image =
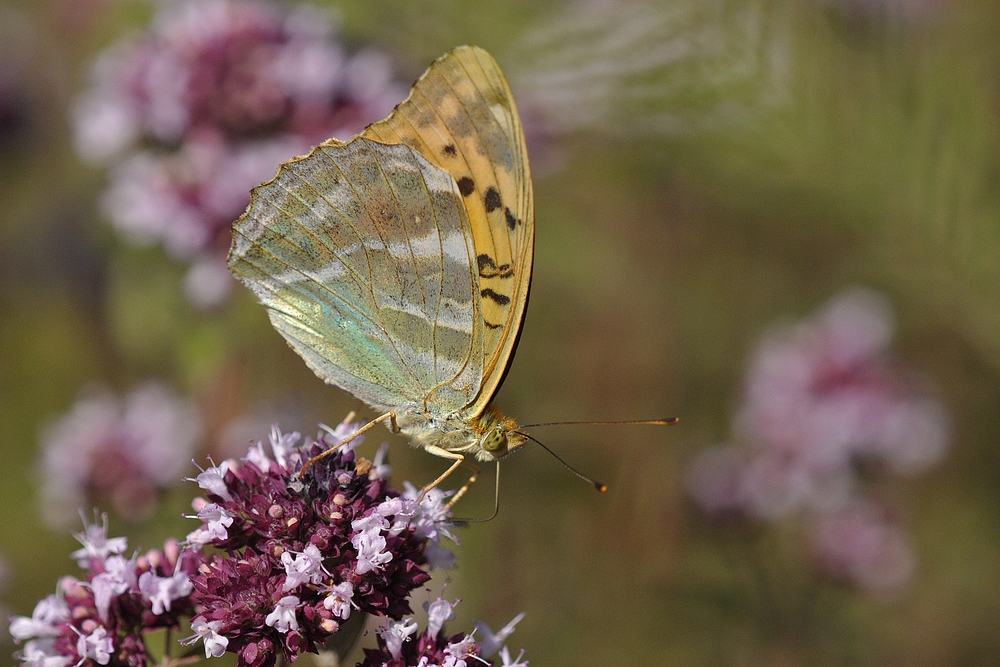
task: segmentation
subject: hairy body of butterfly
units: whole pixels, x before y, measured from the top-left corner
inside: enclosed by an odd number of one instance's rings
[[[429,488],[437,485],[469,457],[482,461],[498,461],[527,442],[515,423],[490,405],[513,356],[527,304],[534,245],[533,193],[523,133],[509,86],[493,57],[477,47],[459,47],[434,62],[392,114],[350,141],[327,140],[312,151],[281,166],[275,179],[254,189],[249,209],[234,225],[228,268],[266,305],[271,322],[320,378],[355,395],[381,414],[363,429],[382,423],[409,436],[414,445],[454,462]]]
[[[439,418],[420,412],[408,423],[407,414],[397,418],[401,431],[412,439],[413,443],[426,449],[437,447],[452,453],[471,454],[480,462],[498,461],[524,444],[528,440],[517,431],[518,425],[516,421],[504,415],[494,405],[489,405],[482,414],[471,419],[458,412]]]

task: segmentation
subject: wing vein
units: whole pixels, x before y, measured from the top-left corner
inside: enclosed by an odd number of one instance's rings
[[[280,207],[277,202],[267,199],[267,203],[289,220],[291,220],[307,234],[330,251],[345,267],[349,271],[354,275],[358,283],[371,291],[371,285],[363,279],[360,274],[351,267],[349,263],[344,261],[343,257],[319,235],[309,228],[303,222]],[[280,261],[291,268],[295,268],[306,277],[322,285],[320,281],[314,279],[304,272],[288,264],[275,255],[273,256]],[[309,252],[301,246],[292,242],[290,238],[286,235],[284,238],[287,242],[300,250],[304,253]],[[359,245],[363,247],[363,242],[361,242],[359,237]],[[308,183],[299,177],[302,182],[308,185]],[[291,191],[286,189],[290,194],[295,195]],[[337,214],[343,216],[338,210]],[[335,212],[335,208],[331,206]]]
[[[303,276],[307,282],[318,286],[329,294],[334,299],[349,307],[352,311],[357,312],[359,317],[368,321],[375,327],[380,329],[388,335],[384,328],[355,307],[351,303],[319,281],[315,280],[299,268],[290,264],[263,246],[251,240],[245,235],[237,231],[233,232],[248,240],[256,249],[270,256],[276,261],[287,267],[288,269],[296,272]],[[249,265],[262,270],[267,267],[253,261],[245,255],[240,259]]]
[[[401,362],[403,367],[417,386],[423,389],[422,385],[409,365],[405,357],[400,351],[392,335],[387,335],[387,339]],[[354,183],[348,176],[336,159],[324,150],[319,151],[336,167],[358,200],[363,203],[364,199],[360,196]],[[373,286],[369,286],[369,290],[376,309],[374,314],[378,317],[381,329],[389,334],[383,318]],[[388,248],[386,241],[378,224],[373,220],[373,225],[383,245]],[[371,272],[372,261],[366,246],[362,242],[362,247],[365,251],[368,260],[369,272]],[[398,279],[401,284],[398,267],[394,266]],[[365,213],[371,218],[370,212],[366,206]]]

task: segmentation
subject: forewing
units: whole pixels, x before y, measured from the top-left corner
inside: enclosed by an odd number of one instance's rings
[[[532,186],[522,128],[510,88],[495,60],[485,50],[468,46],[455,49],[436,61],[415,84],[409,97],[385,120],[369,126],[361,136],[388,143],[402,143],[412,147],[432,163],[448,171],[457,184],[471,228],[476,286],[475,295],[484,325],[482,386],[467,407],[472,415],[479,415],[497,390],[514,350],[526,308],[533,256],[534,230]]]
[[[416,404],[432,393],[439,408],[456,411],[473,400],[481,384],[483,331],[475,284],[476,265],[466,210],[454,179],[405,144],[387,145],[359,137],[346,144],[332,140],[281,166],[275,179],[254,189],[248,211],[233,225],[234,237],[228,263],[231,271],[258,296],[267,309],[273,325],[321,378],[346,390],[378,409],[399,409]]]

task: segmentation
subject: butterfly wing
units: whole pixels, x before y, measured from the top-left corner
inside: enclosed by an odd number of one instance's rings
[[[510,88],[496,61],[481,48],[466,46],[457,48],[437,60],[415,84],[409,97],[385,120],[369,126],[361,136],[390,144],[401,143],[413,148],[433,164],[445,169],[457,184],[471,228],[478,305],[484,325],[483,358],[474,361],[482,366],[482,384],[474,400],[466,406],[471,417],[480,415],[500,385],[513,354],[525,314],[531,276],[534,242],[533,192],[523,131]]]
[[[477,315],[474,258],[468,219],[455,180],[405,144],[385,145],[359,137],[346,144],[332,139],[282,166],[275,179],[254,189],[250,206],[233,227],[234,238],[228,262],[231,271],[254,292],[266,307],[273,325],[321,378],[346,390],[379,410],[405,410],[431,394],[442,409],[458,410],[473,400],[481,385],[482,321]]]
[[[234,239],[229,259],[230,271],[251,288],[268,308],[272,323],[321,378],[346,390],[378,409],[400,409],[422,403],[438,413],[466,409],[471,417],[479,415],[494,394],[509,363],[522,324],[530,280],[533,249],[533,199],[523,134],[510,89],[493,57],[476,47],[460,47],[435,62],[391,115],[346,144],[333,139],[283,166],[274,180],[255,189],[247,212],[234,224]]]

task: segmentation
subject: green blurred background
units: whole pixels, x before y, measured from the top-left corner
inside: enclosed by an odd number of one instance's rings
[[[329,3],[341,16],[341,34],[351,48],[372,44],[390,54],[401,82],[411,81],[435,57],[456,45],[473,42],[491,51],[506,70],[525,117],[536,99],[546,124],[530,144],[535,167],[537,243],[531,303],[517,355],[498,401],[519,422],[680,416],[674,428],[571,426],[535,433],[578,468],[610,484],[600,497],[538,449],[528,448],[504,466],[499,518],[464,531],[445,595],[461,598],[455,632],[479,618],[497,628],[521,610],[528,612],[511,641],[535,665],[991,665],[1000,662],[1000,22],[997,6],[977,0],[918,0],[551,3],[365,0]],[[1,600],[10,613],[27,614],[63,573],[73,573],[71,536],[41,523],[38,493],[39,430],[70,409],[82,389],[97,381],[124,395],[146,378],[162,378],[199,403],[209,446],[227,422],[243,414],[279,415],[284,429],[312,433],[317,422],[337,423],[357,402],[315,378],[270,327],[263,309],[241,287],[223,307],[206,312],[188,304],[179,286],[186,270],[157,247],[136,248],[113,231],[96,206],[107,173],[81,163],[73,149],[69,107],[86,83],[88,64],[102,49],[147,24],[154,7],[126,0],[25,0],[0,6],[0,47],[16,109],[3,120],[0,154],[0,427],[4,440],[0,554],[8,566]],[[804,317],[851,284],[875,288],[891,299],[897,318],[895,357],[930,380],[951,416],[951,447],[945,462],[917,477],[894,480],[883,490],[903,512],[919,563],[908,588],[891,596],[872,595],[815,574],[795,521],[734,527],[709,524],[685,495],[684,468],[705,446],[728,440],[748,356],[764,328],[782,317]],[[112,534],[127,534],[133,547],[150,548],[189,531],[190,484],[170,492],[152,520],[136,526],[113,520]],[[403,438],[378,434],[390,443],[395,480],[430,481],[443,463],[407,447]],[[547,74],[583,72],[559,102],[546,106]],[[461,508],[462,515],[487,514],[493,497],[488,475]],[[645,38],[620,41],[628,21],[647,16]],[[652,66],[647,56],[667,44],[682,54]]]

